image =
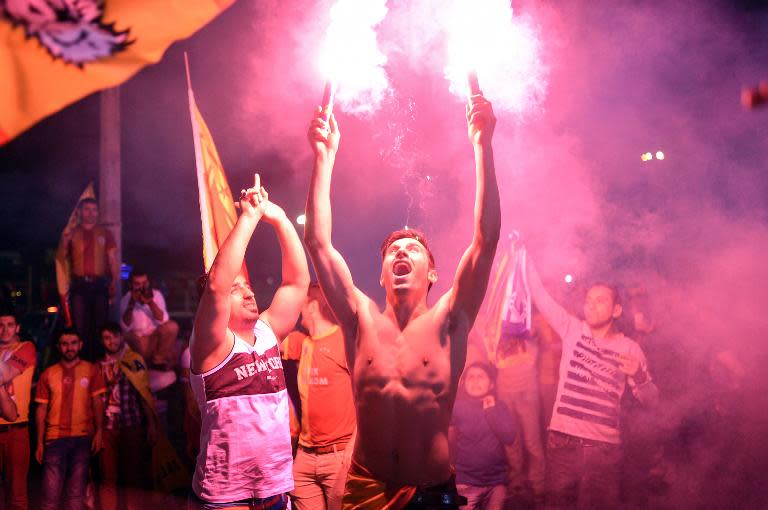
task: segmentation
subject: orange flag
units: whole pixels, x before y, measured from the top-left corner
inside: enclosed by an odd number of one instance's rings
[[[55,1],[49,0],[16,0],[0,2],[0,121],[0,146],[45,117],[93,92],[122,83],[145,66],[159,61],[166,50],[174,41],[188,37],[228,7],[235,0],[195,0],[190,2],[170,1],[102,0]]]
[[[71,277],[71,271],[70,260],[64,247],[64,239],[70,237],[72,230],[80,223],[79,206],[80,202],[86,198],[96,198],[93,182],[90,182],[81,194],[76,204],[69,217],[68,221],[61,234],[59,244],[59,248],[56,253],[55,262],[56,277],[58,292],[61,298],[61,302],[67,323],[71,325],[71,321],[67,298]]]
[[[193,134],[202,228],[204,270],[208,272],[221,245],[227,237],[237,221],[237,214],[231,190],[226,178],[225,172],[211,134],[197,106],[188,76],[188,95]],[[243,274],[247,275],[243,265]]]

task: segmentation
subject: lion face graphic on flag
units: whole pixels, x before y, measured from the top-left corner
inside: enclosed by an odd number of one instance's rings
[[[120,52],[132,42],[128,39],[130,30],[116,31],[113,24],[107,24],[102,21],[103,13],[103,1],[95,0],[0,0],[0,10],[13,23],[24,27],[28,38],[36,37],[53,57],[81,67],[87,63]]]

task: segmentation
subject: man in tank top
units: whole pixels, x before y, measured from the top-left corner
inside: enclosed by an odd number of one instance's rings
[[[193,483],[196,507],[202,509],[283,509],[288,507],[288,492],[293,489],[291,445],[289,426],[288,398],[277,340],[288,334],[294,327],[307,292],[309,276],[304,250],[294,228],[280,207],[270,202],[257,173],[254,186],[241,192],[239,218],[217,254],[209,273],[196,315],[190,346],[191,360],[190,382],[202,416],[202,432]],[[282,282],[267,310],[260,312],[248,281],[242,271],[247,245],[259,220],[265,220],[276,231],[282,254]]]

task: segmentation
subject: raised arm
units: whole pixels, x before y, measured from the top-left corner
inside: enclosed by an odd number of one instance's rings
[[[450,294],[450,314],[454,325],[466,324],[470,329],[476,317],[485,293],[500,233],[501,217],[499,192],[496,179],[492,147],[491,141],[496,121],[491,105],[482,95],[474,95],[467,107],[468,134],[474,150],[476,173],[476,189],[474,211],[474,226],[472,242],[461,258]]]
[[[272,225],[277,235],[282,255],[282,281],[273,298],[271,305],[262,315],[269,324],[278,338],[282,338],[294,328],[307,293],[310,279],[306,256],[300,240],[293,225],[286,215],[283,209],[269,201],[263,216],[264,220]]]
[[[266,208],[268,197],[256,173],[254,187],[244,190],[241,195],[240,206],[241,214],[232,230],[220,248],[209,272],[204,292],[200,300],[194,322],[194,334],[190,342],[191,366],[193,372],[200,373],[215,366],[229,354],[233,340],[225,337],[230,315],[230,305],[229,298],[233,284],[243,265],[247,245]]]
[[[315,156],[306,209],[305,242],[322,290],[330,306],[344,331],[348,349],[353,348],[356,335],[357,315],[360,294],[355,287],[348,267],[342,256],[334,247],[331,239],[332,223],[330,197],[331,178],[340,136],[338,126],[332,114],[326,122],[319,106],[309,127],[308,138]],[[353,353],[347,350],[347,359],[354,359]]]
[[[571,315],[558,303],[552,298],[543,285],[537,270],[531,257],[528,256],[526,262],[526,274],[533,303],[538,309],[547,322],[559,334],[564,339],[570,326],[578,327],[580,321]]]

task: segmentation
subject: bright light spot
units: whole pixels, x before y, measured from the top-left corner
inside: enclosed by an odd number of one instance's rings
[[[494,109],[510,111],[519,114],[539,110],[547,89],[548,67],[540,61],[542,52],[539,31],[528,17],[514,16],[510,0],[454,0],[452,9],[447,10],[446,29],[448,36],[448,64],[443,72],[450,83],[450,91],[464,100],[468,94],[467,74],[471,70],[476,70],[480,86],[485,96],[493,100]]]
[[[58,311],[58,307],[54,306],[51,306],[47,308],[47,312],[50,313],[57,313]]]
[[[665,158],[665,156],[663,152],[661,151],[657,151],[655,155],[658,160],[664,160]]]
[[[428,174],[426,177],[427,182],[428,181],[432,180],[431,179],[431,178]]]
[[[409,230],[409,226],[407,225],[405,225],[404,228],[404,230]]]
[[[21,291],[17,291],[13,294],[17,297],[18,297],[22,296],[22,292]]]
[[[566,274],[564,278],[564,281],[569,284],[573,282],[573,276],[570,274]]]
[[[305,214],[300,214],[296,219],[296,223],[299,225],[305,225],[306,221],[306,217]]]
[[[649,152],[648,152],[641,154],[641,160],[645,162],[653,159],[653,154]]]
[[[319,65],[324,79],[334,81],[337,87],[335,99],[349,114],[369,114],[377,110],[389,85],[384,68],[388,58],[378,49],[375,27],[383,20],[387,12],[386,0],[338,0],[330,9],[330,21],[319,57]]]

